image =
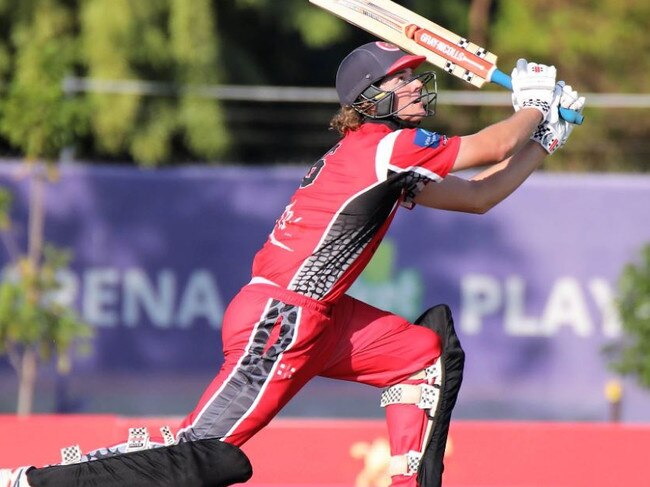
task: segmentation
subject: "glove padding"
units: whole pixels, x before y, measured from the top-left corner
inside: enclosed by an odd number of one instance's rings
[[[575,125],[558,117],[556,121],[552,122],[549,120],[545,121],[538,125],[531,138],[542,146],[547,153],[551,154],[564,145],[572,132]],[[556,90],[559,94],[559,106],[563,108],[567,108],[581,113],[584,107],[585,101],[585,97],[581,97],[570,85],[566,85],[562,80],[556,84]]]
[[[512,103],[516,112],[524,108],[534,108],[540,111],[543,116],[543,120],[547,120],[550,117],[558,117],[557,110],[552,109],[554,100],[554,91],[556,84],[556,67],[533,63],[529,63],[524,59],[519,59],[515,67],[512,72]]]

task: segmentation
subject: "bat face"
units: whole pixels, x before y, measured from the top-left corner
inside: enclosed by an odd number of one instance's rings
[[[460,77],[467,81],[471,81],[471,76],[475,75],[485,80],[489,80],[490,72],[494,67],[494,64],[487,61],[484,57],[487,53],[484,49],[480,49],[474,54],[464,49],[464,39],[461,40],[459,44],[453,44],[444,38],[426,29],[421,28],[414,24],[410,24],[405,30],[406,35],[420,45],[446,59],[447,61],[443,67],[447,71],[452,65],[459,66],[467,71]]]
[[[401,6],[389,0],[310,0],[310,2],[326,10],[384,40],[392,43],[413,54],[425,56],[430,63],[478,87],[490,80],[490,75],[496,68],[496,56],[482,48]]]

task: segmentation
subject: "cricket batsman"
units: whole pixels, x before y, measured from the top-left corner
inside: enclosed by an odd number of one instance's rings
[[[436,487],[442,484],[444,450],[452,412],[462,381],[464,353],[454,327],[450,309],[444,305],[433,306],[414,322],[351,297],[345,293],[367,265],[399,210],[421,205],[428,208],[483,214],[514,192],[545,159],[565,144],[574,127],[557,116],[559,107],[581,111],[585,100],[569,86],[556,80],[556,68],[519,59],[512,73],[512,115],[471,135],[449,136],[419,128],[422,121],[434,114],[437,95],[434,72],[415,73],[425,58],[408,54],[391,44],[372,41],[355,49],[339,63],[335,84],[341,106],[330,124],[341,135],[340,140],[309,168],[253,261],[251,278],[229,304],[222,325],[224,364],[169,443],[152,440],[142,451],[126,452],[119,445],[100,459],[87,454],[79,463],[41,468],[26,467],[2,473],[0,487],[156,486],[167,485],[200,486],[227,485],[250,477],[250,467],[238,448],[265,426],[312,377],[320,376],[372,385],[379,388],[377,406],[384,408],[391,451],[390,472],[393,487]],[[468,180],[451,174],[458,170],[487,166]],[[431,252],[435,252],[435,242],[441,235],[430,235]],[[184,478],[177,470],[184,468],[188,472]]]

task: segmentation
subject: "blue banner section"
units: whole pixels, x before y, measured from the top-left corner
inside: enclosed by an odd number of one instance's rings
[[[624,265],[638,258],[641,247],[650,241],[650,176],[596,175],[537,174],[515,194],[486,215],[470,215],[426,209],[401,210],[378,253],[351,291],[355,296],[413,319],[428,307],[443,302],[451,306],[467,356],[467,372],[458,407],[459,415],[467,418],[605,419],[609,412],[603,388],[611,377],[601,347],[621,338],[621,323],[614,304],[617,280]],[[45,240],[74,251],[72,268],[61,276],[63,287],[58,299],[73,306],[97,331],[92,355],[77,360],[71,377],[93,382],[103,377],[126,377],[143,395],[152,384],[164,384],[168,377],[210,377],[221,364],[220,324],[226,304],[250,278],[250,264],[304,174],[305,168],[192,168],[149,171],[115,167],[73,166],[61,168],[59,180],[47,186]],[[380,415],[375,391],[360,386],[353,406],[341,409],[341,390],[347,394],[351,386],[318,380],[287,411],[302,415]],[[16,248],[25,248],[29,183],[20,164],[0,164],[0,183],[14,192],[13,227],[0,253],[3,265],[8,262],[14,238]],[[630,420],[650,421],[650,395],[625,380],[624,417]],[[9,390],[9,367],[0,371],[3,395]],[[102,409],[86,400],[87,410]]]

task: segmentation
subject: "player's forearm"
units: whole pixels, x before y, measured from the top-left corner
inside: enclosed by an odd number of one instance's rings
[[[530,141],[515,156],[484,170],[468,180],[453,175],[449,175],[439,183],[431,183],[425,186],[414,200],[416,204],[432,208],[471,213],[485,213],[512,193],[543,161],[546,153],[537,143]]]
[[[502,162],[488,168],[476,175],[470,179],[474,186],[475,196],[479,202],[478,207],[484,213],[498,204],[515,191],[541,164],[547,154],[538,144],[529,140],[515,155]]]
[[[520,151],[524,145],[528,142],[532,133],[542,119],[540,111],[532,109],[524,109],[511,115],[509,118],[487,127],[484,129],[485,135],[484,139],[493,139],[495,146],[495,162],[503,161]]]
[[[458,156],[453,171],[498,163],[507,159],[518,152],[526,143],[541,120],[541,113],[534,109],[524,109],[515,113],[506,119],[489,126],[470,136],[466,136],[462,138]]]

